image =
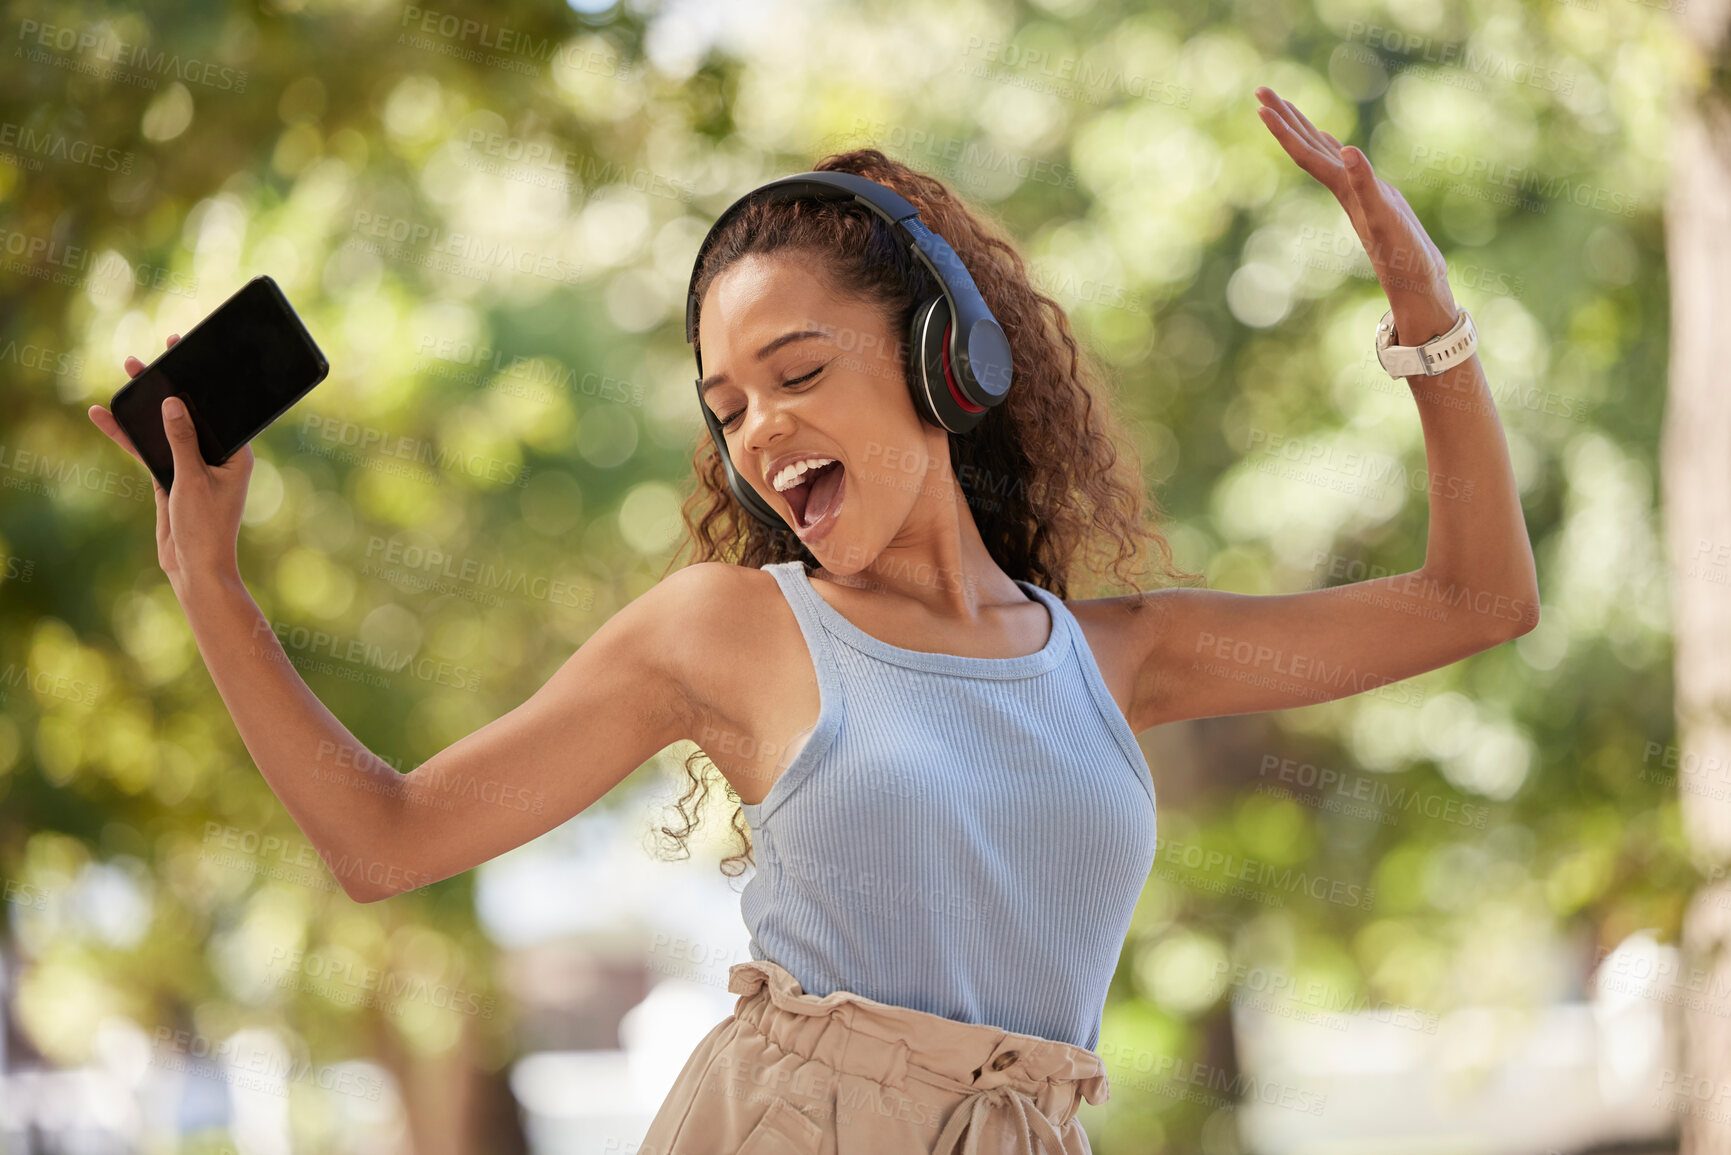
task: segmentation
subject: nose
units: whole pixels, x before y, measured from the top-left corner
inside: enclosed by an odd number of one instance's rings
[[[751,454],[760,454],[786,438],[793,427],[793,420],[776,398],[766,402],[749,402],[738,433],[742,450]]]

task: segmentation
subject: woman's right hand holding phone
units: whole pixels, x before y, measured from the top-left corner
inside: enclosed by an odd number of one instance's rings
[[[210,578],[239,580],[236,544],[253,463],[251,445],[244,446],[220,466],[211,466],[203,460],[193,422],[180,399],[171,397],[163,402],[163,420],[173,456],[173,490],[167,491],[152,477],[157,514],[156,533],[159,563],[178,597],[189,582],[201,582]],[[93,423],[142,465],[143,461],[127,434],[105,407],[93,404],[87,412]],[[146,366],[135,356],[123,362],[129,377],[136,377]],[[167,338],[170,348],[180,339],[177,333]]]

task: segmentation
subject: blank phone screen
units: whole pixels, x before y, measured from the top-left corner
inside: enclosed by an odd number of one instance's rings
[[[172,477],[172,457],[161,419],[161,404],[167,396],[180,396],[194,416],[202,455],[209,464],[221,464],[325,377],[328,367],[299,320],[269,278],[255,278],[203,320],[116,395],[112,410],[165,489]]]

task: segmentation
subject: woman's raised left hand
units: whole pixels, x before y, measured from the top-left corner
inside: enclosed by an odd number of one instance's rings
[[[1297,165],[1329,189],[1345,210],[1393,309],[1400,344],[1420,344],[1450,327],[1459,310],[1448,284],[1446,262],[1399,191],[1376,176],[1367,157],[1357,147],[1341,145],[1335,137],[1315,127],[1294,105],[1266,87],[1257,88],[1260,118]],[[1408,332],[1440,325],[1434,332]]]

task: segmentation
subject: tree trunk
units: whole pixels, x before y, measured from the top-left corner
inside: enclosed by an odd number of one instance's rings
[[[1707,877],[1686,910],[1682,934],[1683,973],[1667,993],[1690,1001],[1682,1019],[1682,1070],[1673,1084],[1685,1155],[1731,1155],[1731,960],[1731,719],[1731,484],[1731,391],[1724,336],[1731,317],[1731,101],[1727,81],[1731,60],[1731,0],[1677,0],[1678,22],[1707,65],[1708,89],[1681,94],[1674,119],[1671,187],[1665,215],[1671,302],[1670,380],[1661,450],[1666,532],[1671,560],[1679,791],[1684,833],[1691,855]]]
[[[391,1155],[520,1155],[529,1150],[515,1101],[508,1084],[508,1069],[488,1071],[478,1028],[471,1017],[462,1015],[459,1042],[436,1056],[420,1056],[408,1047],[384,1014],[370,1011],[373,1056],[396,1076],[408,1123],[406,1135]]]

